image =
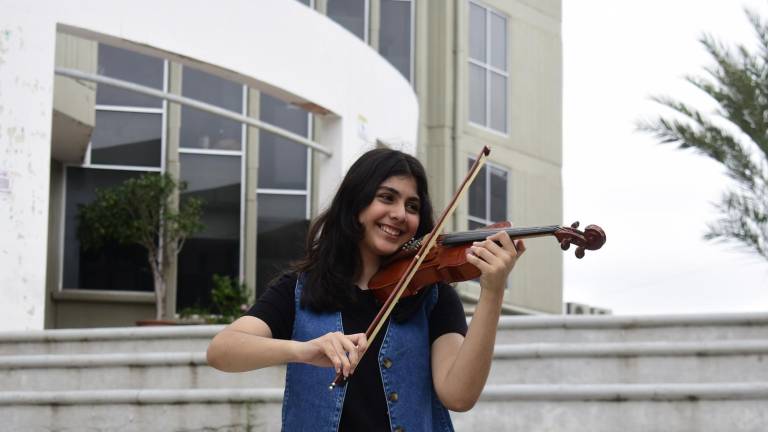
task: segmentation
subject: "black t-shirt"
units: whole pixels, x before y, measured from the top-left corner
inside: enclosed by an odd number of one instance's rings
[[[385,332],[381,331],[377,336],[358,365],[354,375],[348,379],[339,431],[360,431],[373,432],[390,430],[386,399],[377,362],[377,357]],[[269,287],[247,314],[264,321],[270,328],[273,338],[291,340],[295,315],[295,276],[284,276]],[[455,332],[466,336],[467,327],[466,320],[461,302],[455,290],[449,285],[441,284],[439,287],[438,300],[431,312],[429,319],[429,330],[430,344],[444,334]],[[381,305],[370,291],[355,289],[355,302],[346,306],[341,313],[345,334],[364,333],[377,314]]]

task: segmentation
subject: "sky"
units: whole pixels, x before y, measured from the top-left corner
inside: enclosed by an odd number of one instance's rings
[[[635,131],[637,120],[650,119],[665,111],[648,98],[653,95],[668,95],[710,112],[712,103],[683,79],[687,75],[702,75],[704,66],[712,64],[698,40],[706,32],[729,44],[738,43],[754,46],[755,38],[743,10],[746,5],[768,18],[768,0],[563,0],[562,36],[563,46],[563,154],[564,224],[578,219],[583,224],[598,224],[606,230],[606,246],[578,261],[571,252],[564,254],[564,300],[610,309],[615,315],[768,311],[768,261],[736,244],[702,240],[708,223],[718,218],[714,205],[731,184],[721,165],[695,152],[678,150],[675,145],[660,145],[652,136]]]

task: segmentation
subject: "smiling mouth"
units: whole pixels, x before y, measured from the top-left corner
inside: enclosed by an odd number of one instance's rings
[[[387,235],[393,237],[399,237],[402,233],[402,231],[386,225],[378,224],[379,229]]]

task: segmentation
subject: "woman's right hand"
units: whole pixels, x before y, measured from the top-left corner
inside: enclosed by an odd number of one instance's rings
[[[346,335],[340,332],[328,333],[320,337],[300,344],[299,347],[298,357],[301,362],[322,367],[334,367],[337,373],[342,372],[345,378],[354,373],[356,367],[367,347],[367,340],[365,334],[361,333]]]

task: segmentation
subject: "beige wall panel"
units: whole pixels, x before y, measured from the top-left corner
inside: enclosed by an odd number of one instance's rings
[[[511,24],[511,51],[510,73],[511,101],[510,105],[511,117],[510,134],[515,147],[524,152],[557,164],[562,164],[561,150],[562,142],[561,134],[562,112],[562,104],[561,56],[559,36],[546,33],[536,27],[526,23],[514,20]]]
[[[562,303],[563,253],[553,236],[526,240],[527,252],[517,269],[513,272],[510,296],[513,303],[531,309],[552,313],[560,313]],[[562,225],[562,196],[559,175],[513,170],[511,174],[511,188],[512,206],[511,213],[516,225],[525,226]]]
[[[145,304],[137,303],[81,302],[71,301],[58,302],[56,314],[55,328],[77,328],[134,326],[137,320],[156,318],[154,302]]]
[[[49,193],[49,203],[48,246],[47,251],[45,308],[44,329],[53,328],[55,320],[55,308],[52,300],[52,293],[58,289],[61,270],[60,252],[63,246],[62,243],[63,235],[62,231],[63,227],[63,222],[60,216],[63,204],[63,195],[64,187],[63,183],[64,171],[64,165],[52,159],[51,164],[50,186]]]

